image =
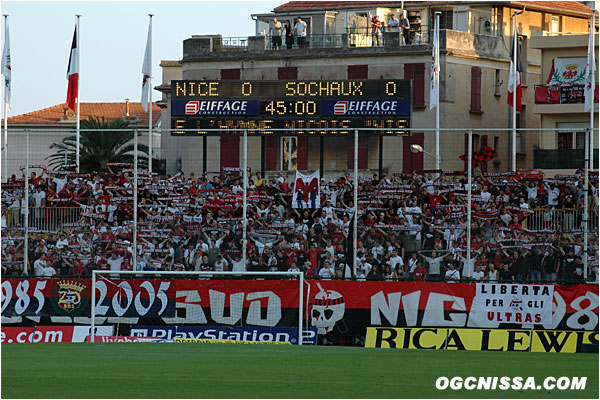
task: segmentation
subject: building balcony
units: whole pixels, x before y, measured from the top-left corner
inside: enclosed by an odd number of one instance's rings
[[[230,38],[219,35],[195,35],[183,42],[183,62],[221,61],[241,59],[280,59],[329,57],[368,56],[419,54],[431,52],[431,30],[423,24],[419,29],[411,30],[408,42],[400,32],[384,32],[380,35],[372,35],[369,30],[349,30],[348,33],[308,35],[299,43],[297,36],[290,47],[286,46],[285,37],[282,37],[281,49],[273,49],[271,36],[260,35],[256,36]],[[440,30],[440,51],[443,53],[506,59],[510,57],[502,37],[483,35],[451,30]]]
[[[535,85],[535,105],[533,108],[533,113],[544,114],[583,113],[585,100],[584,93],[584,85],[570,85],[566,86],[550,85]],[[599,86],[597,85],[595,89],[594,102],[596,103],[595,108],[598,109],[599,93]]]

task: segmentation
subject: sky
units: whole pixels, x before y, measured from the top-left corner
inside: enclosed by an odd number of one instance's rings
[[[245,37],[254,35],[255,23],[251,18],[251,14],[270,12],[285,1],[103,1],[2,1],[0,3],[0,14],[8,14],[12,75],[11,108],[8,112],[9,117],[49,107],[66,102],[67,84],[66,72],[76,19],[75,15],[80,13],[80,102],[122,102],[126,98],[140,102],[142,78],[141,72],[148,31],[149,19],[148,14],[153,14],[153,35],[152,64],[153,86],[160,85],[161,73],[160,60],[178,60],[182,58],[183,41],[193,35],[206,34],[221,34],[225,37]],[[4,46],[4,17],[2,23],[0,46]],[[153,90],[153,100],[160,99],[161,93]]]

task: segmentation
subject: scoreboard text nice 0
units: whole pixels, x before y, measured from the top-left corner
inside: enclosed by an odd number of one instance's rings
[[[408,133],[403,130],[410,127],[411,102],[411,80],[389,80],[374,80],[294,81],[225,81],[181,80],[171,81],[171,96],[172,136],[241,135],[246,128],[251,135],[345,135],[353,132],[355,128],[372,128],[371,135],[398,135]],[[217,129],[220,131],[210,131],[206,129]]]

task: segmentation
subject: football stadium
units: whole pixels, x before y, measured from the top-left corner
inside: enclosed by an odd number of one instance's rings
[[[245,29],[210,34],[213,25],[192,25],[193,33],[173,39],[169,17],[178,6],[156,2],[156,13],[140,4],[131,10],[144,11],[144,43],[123,25],[127,47],[140,47],[141,101],[80,101],[80,89],[87,86],[86,47],[99,30],[79,31],[86,14],[74,13],[75,27],[65,43],[66,101],[22,113],[19,93],[9,33],[9,19],[25,10],[12,3],[3,19],[1,204],[2,208],[1,392],[3,398],[599,398],[599,290],[598,57],[599,5],[592,1],[331,1],[246,4]],[[210,2],[189,2],[186,14],[223,6]],[[112,8],[74,3],[69,10],[104,13]],[[162,50],[166,40],[183,51],[175,58]],[[131,14],[114,16],[118,28]],[[12,43],[16,55],[23,39]]]

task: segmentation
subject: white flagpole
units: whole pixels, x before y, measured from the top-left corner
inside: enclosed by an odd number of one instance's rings
[[[351,276],[355,276],[356,269],[357,263],[357,229],[358,207],[358,146],[359,142],[358,129],[355,129],[354,148],[354,184],[353,203],[354,209],[353,238],[350,240],[353,240],[353,264],[352,262],[353,271],[351,271]]]
[[[79,36],[80,38],[80,23],[79,25],[81,15],[77,14],[76,17],[77,18],[76,25],[77,26],[76,31],[77,31],[76,38],[76,46],[77,50],[76,54],[77,60],[77,90],[76,129],[76,170],[79,174],[80,170],[80,77],[81,73],[80,62],[80,50],[81,52]]]
[[[5,103],[4,110],[4,177],[3,181],[7,181],[8,179],[8,131],[7,122],[8,114],[6,105]]]
[[[243,147],[243,223],[242,246],[242,258],[245,271],[247,267],[247,189],[248,185],[247,162],[247,130],[248,129],[244,130]]]
[[[24,220],[25,224],[24,231],[24,260],[23,275],[26,275],[28,272],[28,262],[29,264],[28,255],[29,245],[28,241],[29,229],[29,170],[29,131],[27,128],[26,133],[26,165],[25,172],[26,170],[25,181],[24,193],[25,205],[25,216]]]
[[[594,33],[595,25],[595,14],[596,10],[594,8],[592,11],[591,32],[591,43],[592,47],[591,51],[592,83],[592,99],[590,111],[590,138],[589,155],[589,159],[590,169],[594,170],[594,114],[595,104],[594,99],[596,82],[595,71],[595,31]]]
[[[133,199],[133,236],[132,240],[133,246],[132,252],[133,262],[132,261],[133,270],[137,272],[137,213],[138,203],[137,199],[138,189],[138,132],[136,129],[134,132],[134,176]]]
[[[518,11],[513,11],[513,22],[514,26],[513,39],[513,55],[514,59],[512,63],[513,87],[512,97],[513,95],[512,109],[512,161],[512,172],[516,172],[516,126],[517,84],[517,68],[518,58],[517,51],[518,47],[517,22],[517,17]]]
[[[439,78],[440,74],[439,68],[441,63],[439,57],[440,52],[439,31],[440,18],[441,12],[439,11],[435,11],[436,19],[436,24],[435,28],[436,38],[435,60],[437,64],[435,72],[436,76],[436,96],[437,100],[436,111],[436,135],[435,139],[436,141],[435,145],[436,151],[436,160],[435,169],[438,170],[440,169],[440,98],[439,94],[440,80]]]
[[[588,272],[588,232],[589,206],[588,201],[589,194],[588,190],[589,186],[589,170],[590,160],[588,150],[587,152],[590,141],[588,137],[592,136],[591,130],[587,130],[585,138],[585,164],[584,187],[584,205],[583,216],[584,232],[583,255],[583,261],[584,267],[583,276],[585,280],[587,280]]]
[[[4,122],[4,177],[4,181],[8,181],[8,133],[7,129],[8,129],[7,125],[8,111],[8,104],[3,100],[4,106],[4,116],[3,114]],[[8,28],[8,15],[6,14],[4,15],[5,23],[5,33]],[[4,94],[4,100],[6,99],[6,92],[7,88],[6,85],[3,85],[5,93]],[[6,62],[3,59],[2,62]]]
[[[472,200],[472,130],[468,130],[468,182],[467,221],[467,252],[466,256],[467,260],[467,264],[465,265],[469,279],[472,273],[471,268],[471,222],[472,218],[471,214]],[[463,268],[463,277],[465,276],[465,272]]]
[[[150,65],[149,88],[149,140],[148,167],[148,171],[152,174],[152,168],[153,146],[153,134],[152,130],[153,126],[153,121],[152,98],[152,20],[153,14],[148,14],[150,18],[150,24],[149,28],[150,32],[149,37],[150,42],[149,46],[150,50]]]

